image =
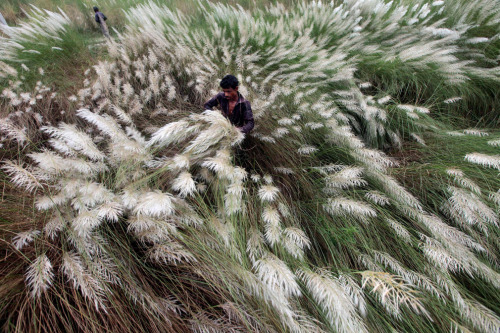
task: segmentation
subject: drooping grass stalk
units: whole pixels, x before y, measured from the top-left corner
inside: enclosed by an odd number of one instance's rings
[[[29,225],[10,223],[18,217],[2,217],[2,243],[14,264],[2,265],[4,285],[16,287],[1,289],[3,329],[17,331],[45,330],[54,327],[86,331],[294,331],[384,331],[427,332],[466,329],[488,332],[498,330],[498,183],[496,131],[475,128],[476,123],[494,124],[496,117],[483,117],[483,110],[463,114],[472,105],[482,109],[497,107],[498,66],[493,60],[498,15],[486,1],[475,0],[472,17],[449,1],[419,2],[350,1],[323,3],[272,4],[251,10],[220,3],[192,2],[184,12],[162,3],[144,2],[124,12],[126,23],[82,80],[82,88],[67,100],[67,110],[59,110],[44,82],[29,87],[30,78],[14,67],[4,67],[7,88],[2,92],[2,144],[6,153],[1,168],[8,189],[6,207],[16,202],[11,185],[25,189],[31,218]],[[218,91],[219,79],[230,71],[240,78],[240,92],[252,102],[256,126],[246,138],[216,110],[202,110],[201,104]],[[6,55],[33,48],[29,61],[50,74],[48,46],[61,40],[51,37],[42,45],[28,43]],[[65,34],[61,41],[83,51],[82,27],[67,35],[67,15],[64,24],[53,32]],[[63,119],[38,112],[43,104],[72,115]],[[444,19],[457,10],[458,21]],[[78,60],[82,56],[69,51],[68,55]],[[25,64],[21,71],[33,70]]]

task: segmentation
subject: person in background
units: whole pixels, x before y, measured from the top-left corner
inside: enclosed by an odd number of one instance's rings
[[[103,13],[99,11],[98,7],[94,6],[93,9],[95,13],[95,20],[100,26],[102,32],[105,37],[110,38],[108,28],[106,23],[104,22],[108,19],[107,18]]]
[[[211,109],[215,106],[219,106],[223,115],[244,134],[248,134],[254,127],[254,120],[250,102],[243,97],[238,91],[239,82],[235,76],[231,75],[227,75],[220,81],[220,86],[223,91],[217,94],[204,104],[204,109]]]

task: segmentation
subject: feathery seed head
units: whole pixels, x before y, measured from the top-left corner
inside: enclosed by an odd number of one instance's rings
[[[155,191],[144,193],[138,200],[133,210],[135,214],[148,216],[153,217],[169,216],[173,214],[174,210],[174,204],[173,200],[174,198],[171,194],[163,192],[159,190],[155,190]]]
[[[259,190],[258,193],[259,197],[262,202],[271,202],[275,200],[278,196],[279,192],[280,192],[278,188],[272,185],[262,185]]]
[[[29,267],[26,274],[26,280],[28,285],[31,289],[31,293],[32,297],[40,297],[41,293],[45,291],[49,288],[53,281],[54,275],[51,262],[45,254],[44,254],[37,257]]]
[[[27,245],[33,241],[40,233],[40,232],[41,231],[32,229],[32,230],[27,231],[18,233],[13,237],[12,242],[13,246],[18,250],[20,250]]]

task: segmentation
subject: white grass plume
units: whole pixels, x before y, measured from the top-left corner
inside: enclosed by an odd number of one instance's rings
[[[426,236],[425,241],[421,246],[425,256],[438,267],[446,271],[446,270],[457,273],[462,272],[466,273],[470,276],[473,276],[473,269],[467,261],[461,260],[457,258],[444,247],[441,243],[434,239],[427,237]]]
[[[236,181],[228,186],[226,193],[224,197],[225,205],[225,210],[227,215],[231,215],[244,210],[244,206],[243,199],[243,195],[246,191],[243,185],[240,181]]]
[[[104,219],[111,222],[118,222],[119,218],[122,216],[124,209],[121,203],[110,201],[98,206],[97,209],[97,217],[100,219]]]
[[[366,288],[370,287],[372,292],[378,296],[380,302],[390,314],[397,318],[401,318],[401,306],[405,306],[411,309],[417,314],[421,314],[427,316],[430,320],[430,315],[424,307],[410,284],[405,283],[400,277],[385,272],[363,271],[361,273],[363,282],[361,287]]]
[[[269,174],[265,174],[262,178],[265,183],[269,185],[273,183],[273,179],[271,175]]]
[[[310,145],[304,145],[298,149],[298,153],[304,155],[309,155],[319,150],[315,147]]]
[[[326,187],[327,194],[329,189],[346,189],[350,187],[359,187],[367,185],[367,182],[360,177],[363,172],[363,168],[355,167],[346,167],[340,171],[325,177]]]
[[[32,153],[27,155],[37,163],[40,169],[48,175],[56,176],[61,174],[74,172],[86,175],[93,175],[97,173],[109,169],[106,165],[100,162],[95,163],[76,158],[64,158],[50,151],[46,151],[38,153]]]
[[[485,136],[489,136],[489,133],[484,130],[472,128],[470,129],[466,129],[462,132],[464,132],[464,134],[476,136],[482,137]]]
[[[95,182],[82,182],[79,187],[75,192],[75,197],[72,201],[72,205],[76,210],[80,210],[94,207],[98,204],[110,201],[114,199],[114,195],[111,190],[107,189],[103,184]]]
[[[340,281],[325,269],[318,269],[314,272],[307,269],[300,269],[297,274],[299,278],[303,281],[316,302],[320,305],[322,310],[325,312],[331,326],[338,332],[367,332],[367,328],[357,313],[356,308],[351,299],[345,292]]]
[[[367,170],[385,171],[388,167],[392,167],[398,164],[392,159],[386,156],[383,152],[372,149],[362,148],[358,148],[352,150],[351,154],[356,160],[362,163],[366,166]]]
[[[500,170],[500,155],[490,155],[479,153],[470,153],[465,156],[465,160],[469,162],[481,165],[488,167],[496,168],[496,169]]]
[[[75,228],[74,229],[80,237],[84,238],[90,235],[91,231],[101,225],[102,219],[98,215],[98,210],[83,210],[71,221],[71,225]]]
[[[277,172],[281,173],[285,175],[291,175],[295,173],[291,168],[285,167],[274,167],[274,170]]]
[[[345,274],[339,274],[338,280],[345,293],[350,297],[352,302],[357,308],[359,313],[365,318],[367,313],[365,296],[361,287],[358,283],[352,276]]]
[[[43,187],[43,185],[40,181],[40,175],[23,167],[21,164],[8,160],[3,162],[2,169],[10,176],[10,180],[17,186],[25,189],[29,192],[32,192]]]
[[[445,223],[438,217],[434,215],[419,214],[415,217],[417,217],[418,221],[427,227],[432,232],[434,236],[448,244],[452,244],[452,247],[456,247],[462,245],[479,252],[485,252],[484,247],[477,243],[474,239],[463,232]]]
[[[92,302],[97,310],[101,309],[106,311],[104,303],[104,289],[96,278],[88,272],[79,255],[73,252],[66,252],[63,256],[61,268],[64,274],[73,285],[74,289],[79,289],[84,297],[88,300]]]
[[[418,211],[422,211],[422,207],[420,203],[417,198],[416,198],[396,181],[394,178],[386,174],[370,172],[368,176],[374,177],[380,182],[386,194],[393,200],[403,206],[407,206],[417,210]]]
[[[47,290],[51,285],[53,281],[54,276],[52,264],[46,255],[42,254],[35,259],[29,267],[26,273],[26,280],[28,285],[31,289],[31,297],[40,297],[41,293]]]
[[[389,226],[393,229],[397,236],[401,238],[405,243],[411,243],[411,236],[407,229],[397,221],[391,219],[387,219]]]
[[[28,137],[26,133],[26,129],[24,128],[19,128],[12,123],[9,119],[2,119],[2,121],[0,121],[0,131],[3,132],[10,138],[17,141],[20,145],[24,145],[28,141]]]
[[[395,273],[402,277],[409,283],[427,291],[437,297],[442,299],[444,297],[441,293],[431,281],[428,277],[422,274],[403,267],[401,263],[392,257],[388,254],[383,252],[372,250],[373,257],[376,262],[381,264],[387,268],[389,268]]]
[[[500,328],[500,319],[496,313],[491,310],[480,303],[474,300],[465,300],[464,305],[461,309],[462,313],[461,314],[463,317],[467,318],[473,322],[474,326],[481,329],[486,332],[497,332]]]
[[[184,169],[189,169],[190,163],[190,159],[188,155],[182,154],[183,155],[180,154],[176,155],[172,158],[172,163],[171,167],[175,170],[177,169],[181,170]]]
[[[266,247],[264,243],[264,238],[261,232],[255,229],[251,229],[249,235],[247,242],[246,252],[252,264],[254,264],[257,260],[262,258],[266,252]]]
[[[87,109],[80,109],[75,113],[81,118],[94,125],[104,134],[110,137],[111,139],[116,140],[123,138],[125,138],[125,135],[118,124],[115,119],[110,116],[106,114],[100,115]]]
[[[160,147],[167,146],[174,143],[178,143],[184,140],[189,136],[195,133],[199,130],[199,126],[190,126],[189,122],[185,120],[181,120],[176,122],[170,123],[164,126],[154,133],[148,143],[149,147],[155,145]]]
[[[444,100],[443,103],[448,104],[452,104],[457,102],[463,99],[461,98],[463,97],[456,96],[458,97],[454,97]]]
[[[188,263],[192,262],[196,262],[196,258],[183,246],[179,243],[173,240],[169,240],[171,241],[160,244],[156,244],[149,250],[148,255],[150,259],[155,261],[160,262],[167,264],[172,264],[176,265],[183,262]]]
[[[377,103],[381,105],[387,104],[392,98],[390,95],[386,95],[388,96],[385,96],[377,100]]]
[[[40,210],[48,210],[53,208],[59,205],[62,205],[67,202],[70,198],[67,194],[67,191],[60,191],[62,192],[52,194],[50,195],[43,196],[39,196],[36,200],[35,204],[37,209]]]
[[[231,161],[231,153],[226,149],[221,149],[216,152],[216,156],[207,158],[202,162],[201,166],[215,172],[221,176],[221,177],[230,173],[232,168]]]
[[[191,174],[188,172],[182,172],[174,181],[172,185],[172,189],[180,193],[178,194],[182,197],[192,196],[196,191],[196,185],[193,179]]]
[[[487,235],[487,225],[490,224],[498,227],[499,220],[497,214],[475,194],[466,190],[450,186],[448,187],[448,191],[451,195],[446,203],[441,207],[458,223],[464,225],[474,225],[478,227]]]
[[[13,237],[12,241],[12,245],[18,250],[20,250],[26,246],[30,243],[34,241],[34,239],[40,235],[40,231],[38,230],[33,229],[27,231],[21,232],[17,234]]]
[[[232,146],[239,144],[244,138],[244,134],[237,129],[218,111],[205,110],[201,115],[192,115],[191,117],[196,120],[205,122],[211,125],[208,128],[200,132],[189,144],[186,148],[186,152],[191,152],[197,154],[204,152],[224,139],[227,139]]]
[[[307,236],[301,229],[294,227],[286,227],[282,232],[283,234],[282,239],[282,243],[285,249],[293,256],[298,259],[302,259],[303,255],[303,251],[311,247],[311,242]]]
[[[105,159],[105,155],[99,150],[92,140],[92,138],[85,133],[78,130],[75,125],[67,124],[63,123],[56,127],[42,127],[41,130],[49,134],[53,137],[63,140],[70,148],[94,160],[101,161]]]
[[[272,202],[277,199],[279,192],[280,192],[278,188],[272,185],[262,185],[259,190],[258,193],[259,199],[263,202]]]
[[[370,191],[365,194],[365,198],[369,200],[378,205],[383,206],[390,204],[390,199],[385,196],[385,195],[378,191]]]
[[[500,190],[496,191],[498,192],[494,192],[490,193],[489,198],[491,201],[495,203],[497,207],[500,207]]]
[[[334,198],[328,198],[327,202],[323,206],[328,213],[332,215],[352,216],[360,218],[361,221],[366,221],[367,218],[374,217],[377,215],[376,211],[366,203],[359,201],[354,200],[339,196]]]
[[[61,40],[61,36],[65,33],[67,28],[71,22],[70,18],[62,11],[58,13],[45,10],[43,11],[32,5],[30,12],[25,12],[27,18],[20,26],[12,26],[0,25],[0,30],[6,37],[1,38],[2,41],[0,49],[1,58],[5,60],[18,61],[20,56],[19,51],[26,49],[22,44],[29,43],[56,43]],[[23,64],[26,68],[28,67]]]
[[[259,279],[271,289],[280,291],[287,297],[296,296],[300,296],[301,294],[299,286],[296,281],[295,275],[291,271],[284,262],[275,256],[269,253],[264,257],[256,261],[253,266]]]
[[[450,131],[446,132],[447,135],[454,136],[464,136],[466,135],[462,132],[454,131]]]
[[[134,208],[134,213],[140,215],[144,215],[152,217],[170,216],[174,211],[174,207],[173,196],[168,193],[162,192],[159,190],[154,191],[146,193],[139,198],[137,204]]]
[[[487,142],[489,145],[497,147],[500,147],[500,139],[494,139],[496,140],[491,140]]]
[[[64,219],[57,212],[56,214],[58,215],[54,215],[52,219],[48,220],[50,221],[45,224],[43,231],[47,235],[49,239],[54,240],[60,231],[62,231],[66,224]]]
[[[426,143],[425,142],[420,136],[415,133],[411,133],[410,136],[418,143],[423,146],[426,146]]]
[[[135,216],[129,219],[128,231],[132,233],[143,242],[148,243],[154,243],[154,244],[167,241],[173,238],[180,238],[181,236],[176,225],[171,220],[163,219],[157,219],[142,215],[138,216]]]
[[[461,170],[457,169],[447,169],[446,172],[451,176],[453,176],[455,181],[460,185],[465,188],[466,188],[479,195],[481,194],[481,190],[479,186],[471,180],[469,178],[465,177],[464,173]]]
[[[264,226],[265,232],[265,238],[268,243],[272,246],[279,242],[281,238],[282,228],[281,221],[281,217],[277,209],[269,205],[264,208],[262,214],[262,218],[265,224]]]

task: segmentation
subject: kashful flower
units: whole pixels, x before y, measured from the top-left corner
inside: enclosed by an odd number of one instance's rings
[[[259,190],[258,194],[260,199],[264,202],[270,202],[274,201],[277,197],[279,192],[278,188],[272,185],[263,185]]]

